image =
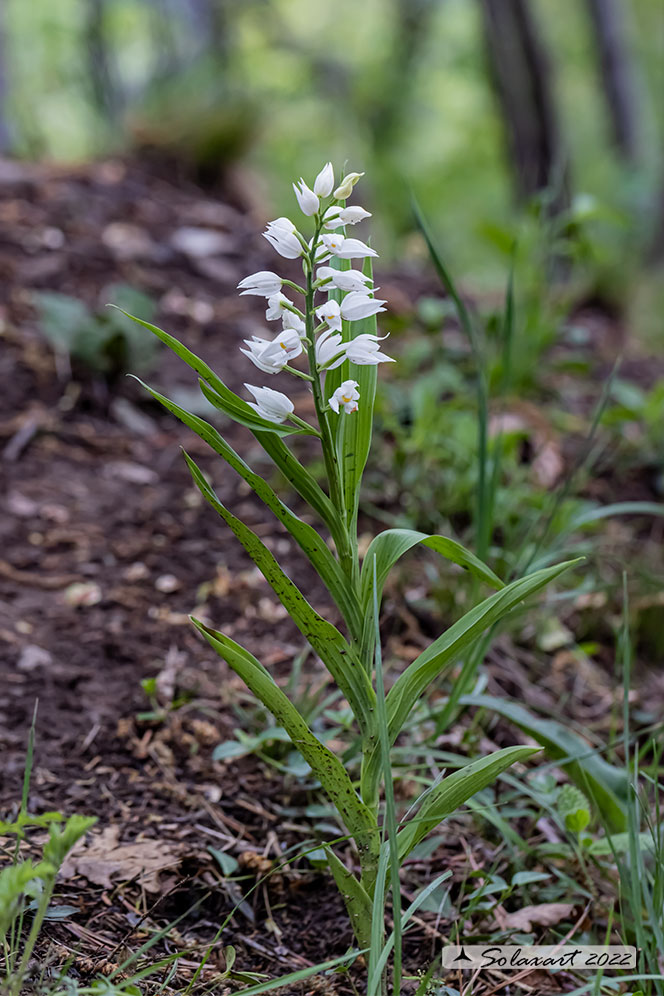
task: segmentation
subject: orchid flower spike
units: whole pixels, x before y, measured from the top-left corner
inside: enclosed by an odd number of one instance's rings
[[[293,413],[294,409],[293,403],[285,394],[267,387],[257,387],[249,384],[245,384],[246,389],[255,397],[255,402],[246,402],[249,406],[255,410],[259,416],[272,422],[281,423]]]
[[[272,271],[259,271],[242,279],[237,286],[241,289],[241,296],[248,295],[262,296],[268,298],[280,292],[282,284],[282,278]]]
[[[328,403],[331,409],[338,414],[342,407],[344,413],[349,414],[356,412],[358,409],[358,402],[360,395],[358,389],[358,382],[351,380],[346,380],[339,386],[328,400]]]

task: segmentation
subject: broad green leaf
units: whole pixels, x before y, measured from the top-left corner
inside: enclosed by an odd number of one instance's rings
[[[301,434],[302,430],[297,427],[274,423],[259,417],[249,404],[229,389],[204,361],[197,356],[170,334],[150,323],[118,309],[129,318],[149,330],[171,349],[176,355],[182,359],[212,387],[216,393],[218,405],[232,419],[248,427],[276,433],[280,435]]]
[[[386,701],[391,743],[395,741],[413,707],[429,684],[457,659],[458,655],[489,627],[503,618],[525,598],[538,591],[570,567],[579,563],[577,559],[537,572],[515,581],[489,597],[468,612],[419,655],[398,678],[388,693]],[[375,746],[363,764],[362,785],[362,798],[373,798],[380,763],[378,750]]]
[[[317,739],[297,710],[266,669],[248,651],[232,640],[192,617],[192,622],[215,650],[242,679],[250,690],[265,706],[287,732],[293,744],[309,764],[337,809],[341,818],[353,837],[362,861],[379,850],[379,834],[376,822],[368,808],[361,802],[341,761],[323,744]]]
[[[361,618],[359,608],[351,592],[348,581],[337,560],[314,528],[294,514],[279,498],[270,486],[250,468],[214,427],[199,417],[191,414],[147,385],[143,384],[147,391],[166,408],[197,434],[246,481],[257,495],[290,532],[328,589],[344,618],[352,635],[356,638],[361,630]]]
[[[361,604],[365,621],[364,625],[363,648],[370,647],[370,636],[372,623],[369,608],[372,597],[373,569],[374,555],[376,560],[377,595],[380,600],[385,582],[392,567],[404,554],[418,544],[429,548],[454,563],[469,571],[492,587],[499,589],[504,587],[503,583],[490,568],[459,543],[441,535],[432,535],[408,529],[387,529],[377,535],[372,541],[368,549],[363,562],[360,581],[361,589]]]
[[[427,794],[417,814],[407,822],[398,835],[400,861],[403,861],[417,844],[444,819],[456,811],[463,803],[494,781],[507,768],[516,762],[526,758],[537,752],[538,748],[523,746],[512,746],[494,753],[487,757],[477,759],[446,777],[431,791]]]
[[[626,827],[629,786],[626,772],[609,764],[584,739],[555,720],[539,718],[521,706],[489,695],[466,695],[461,698],[461,704],[484,707],[498,713],[534,738],[554,760],[564,762],[562,766],[569,777],[581,791],[590,795],[612,830],[623,831]]]
[[[255,533],[223,505],[191,457],[185,452],[185,456],[194,481],[205,498],[220,515],[243,545],[277,595],[296,625],[307,639],[327,668],[348,701],[363,733],[368,735],[374,726],[373,711],[375,704],[375,696],[369,680],[354,651],[335,627],[320,616],[312,607],[297,587],[283,571],[272,554]]]
[[[369,948],[371,943],[372,907],[372,900],[363,886],[334,853],[329,846],[324,845],[325,853],[336,884],[344,900],[352,927],[359,944],[363,948]]]

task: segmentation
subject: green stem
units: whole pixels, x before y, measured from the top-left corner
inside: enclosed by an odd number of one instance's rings
[[[345,504],[337,452],[325,409],[326,405],[323,395],[316,360],[314,336],[314,297],[313,276],[316,248],[321,226],[318,221],[314,235],[306,275],[305,317],[307,348],[311,373],[313,378],[312,383],[313,396],[320,429],[323,454],[330,493],[330,497],[340,514],[342,522],[346,522]],[[341,565],[348,577],[352,580],[354,573],[354,561],[352,545],[347,528],[344,527],[338,552]]]
[[[22,981],[26,973],[32,953],[40,932],[51,898],[55,882],[55,876],[44,881],[44,888],[23,952],[19,966],[14,978],[11,992],[11,996],[19,996],[22,986]]]

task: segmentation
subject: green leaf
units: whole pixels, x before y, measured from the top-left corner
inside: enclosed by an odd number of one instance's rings
[[[540,743],[551,759],[563,762],[564,771],[580,790],[590,796],[612,829],[622,831],[626,826],[629,789],[626,772],[609,764],[581,737],[554,720],[537,717],[521,706],[492,696],[482,695],[465,695],[460,700],[463,704],[484,707],[498,713],[513,723]]]
[[[367,807],[361,802],[341,761],[323,744],[318,740],[285,694],[274,681],[268,671],[245,649],[229,638],[192,617],[192,622],[216,651],[242,679],[250,690],[265,706],[287,732],[294,746],[302,755],[315,773],[354,839],[362,862],[370,855],[378,854],[379,836],[376,821]]]
[[[348,701],[363,733],[367,734],[374,728],[372,713],[375,703],[375,696],[368,677],[354,651],[336,628],[315,612],[302,593],[281,568],[273,555],[254,532],[223,505],[191,457],[185,452],[185,457],[194,480],[202,494],[221,516],[243,545],[289,613],[294,622],[309,642],[329,671]]]
[[[250,468],[214,427],[199,417],[191,414],[147,385],[142,384],[151,395],[199,436],[239,474],[277,518],[289,531],[309,560],[332,596],[354,637],[358,637],[361,630],[361,618],[359,608],[353,596],[347,579],[339,563],[315,529],[292,512],[279,498],[270,486]]]
[[[490,568],[459,543],[441,535],[432,535],[408,529],[395,529],[384,530],[373,539],[367,551],[363,562],[360,580],[361,592],[361,604],[365,622],[362,646],[370,648],[369,638],[372,622],[369,610],[372,597],[372,580],[374,555],[376,559],[377,594],[380,601],[385,582],[392,567],[404,554],[418,544],[428,547],[447,559],[469,571],[492,587],[500,590],[505,585]]]
[[[574,785],[568,784],[561,787],[556,800],[558,809],[567,829],[571,832],[578,834],[586,828],[590,820],[591,812],[590,804],[583,793]]]
[[[321,517],[335,538],[340,536],[343,527],[333,504],[311,475],[288,449],[277,433],[277,424],[258,419],[248,404],[228,389],[224,383],[204,361],[172,336],[150,323],[123,312],[129,318],[148,329],[164,343],[211,386],[217,400],[224,400],[229,404],[238,404],[240,416],[255,419],[249,427],[258,441],[296,490]]]
[[[478,636],[495,623],[503,618],[525,598],[539,590],[566,570],[582,561],[576,559],[537,572],[515,581],[489,597],[465,614],[413,661],[394,683],[386,698],[391,744],[395,741],[413,707],[429,684],[467,648]],[[379,753],[375,746],[363,764],[362,785],[362,798],[372,798],[379,770]]]
[[[403,828],[398,835],[399,857],[402,862],[417,844],[444,819],[456,811],[461,805],[478,792],[490,784],[509,766],[528,757],[537,752],[538,748],[523,746],[512,746],[494,753],[489,756],[475,760],[445,778],[431,791],[426,794],[418,812]]]
[[[87,817],[75,814],[69,817],[61,829],[53,823],[49,825],[49,839],[45,844],[43,850],[44,859],[55,867],[59,868],[67,854],[76,843],[97,821],[97,817]]]
[[[170,334],[152,324],[126,312],[121,309],[117,309],[133,321],[146,328],[155,335],[183,360],[213,388],[216,398],[216,405],[234,420],[248,427],[285,435],[303,432],[299,428],[282,425],[260,418],[247,402],[230,390],[208,365]]]
[[[353,531],[357,520],[361,482],[371,445],[373,418],[377,379],[377,366],[351,364],[346,360],[340,369],[340,381],[349,378],[357,381],[360,398],[357,412],[350,415],[343,414],[328,416],[337,420],[336,441],[343,486],[347,523]],[[377,334],[376,315],[351,323],[341,323],[347,327],[343,339],[348,340],[365,333]],[[366,276],[373,277],[371,258],[367,257],[363,269]]]
[[[370,948],[373,911],[372,900],[361,883],[346,867],[334,853],[329,846],[324,845],[324,850],[337,887],[343,898],[355,936],[362,948]]]

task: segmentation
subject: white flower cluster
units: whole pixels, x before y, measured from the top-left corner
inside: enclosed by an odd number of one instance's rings
[[[242,294],[267,298],[266,320],[282,322],[282,330],[272,339],[256,336],[246,340],[242,351],[263,373],[274,374],[284,370],[311,381],[338,367],[346,360],[358,365],[374,365],[393,360],[380,350],[381,337],[366,332],[343,342],[342,321],[351,322],[367,318],[385,310],[384,301],[374,297],[373,281],[357,269],[340,270],[326,264],[334,257],[346,260],[374,257],[379,254],[358,239],[346,237],[337,231],[371,216],[360,206],[345,207],[345,201],[363,173],[348,173],[336,189],[332,163],[327,163],[316,177],[312,190],[302,178],[293,187],[298,204],[304,215],[314,220],[315,234],[309,243],[288,218],[282,217],[268,223],[264,236],[280,255],[289,259],[301,258],[307,285],[305,289],[271,271],[259,271],[243,279],[238,286]],[[291,417],[296,421],[293,404],[285,394],[267,387],[246,386],[256,400],[249,403],[260,416],[273,422],[282,422]],[[358,410],[358,382],[347,379],[327,400],[325,411],[351,413]],[[309,358],[311,372],[307,375],[288,364],[305,351]],[[302,311],[283,291],[286,286],[305,298]],[[340,303],[329,294],[340,290],[344,295]],[[316,294],[329,296],[323,303],[315,304]]]

